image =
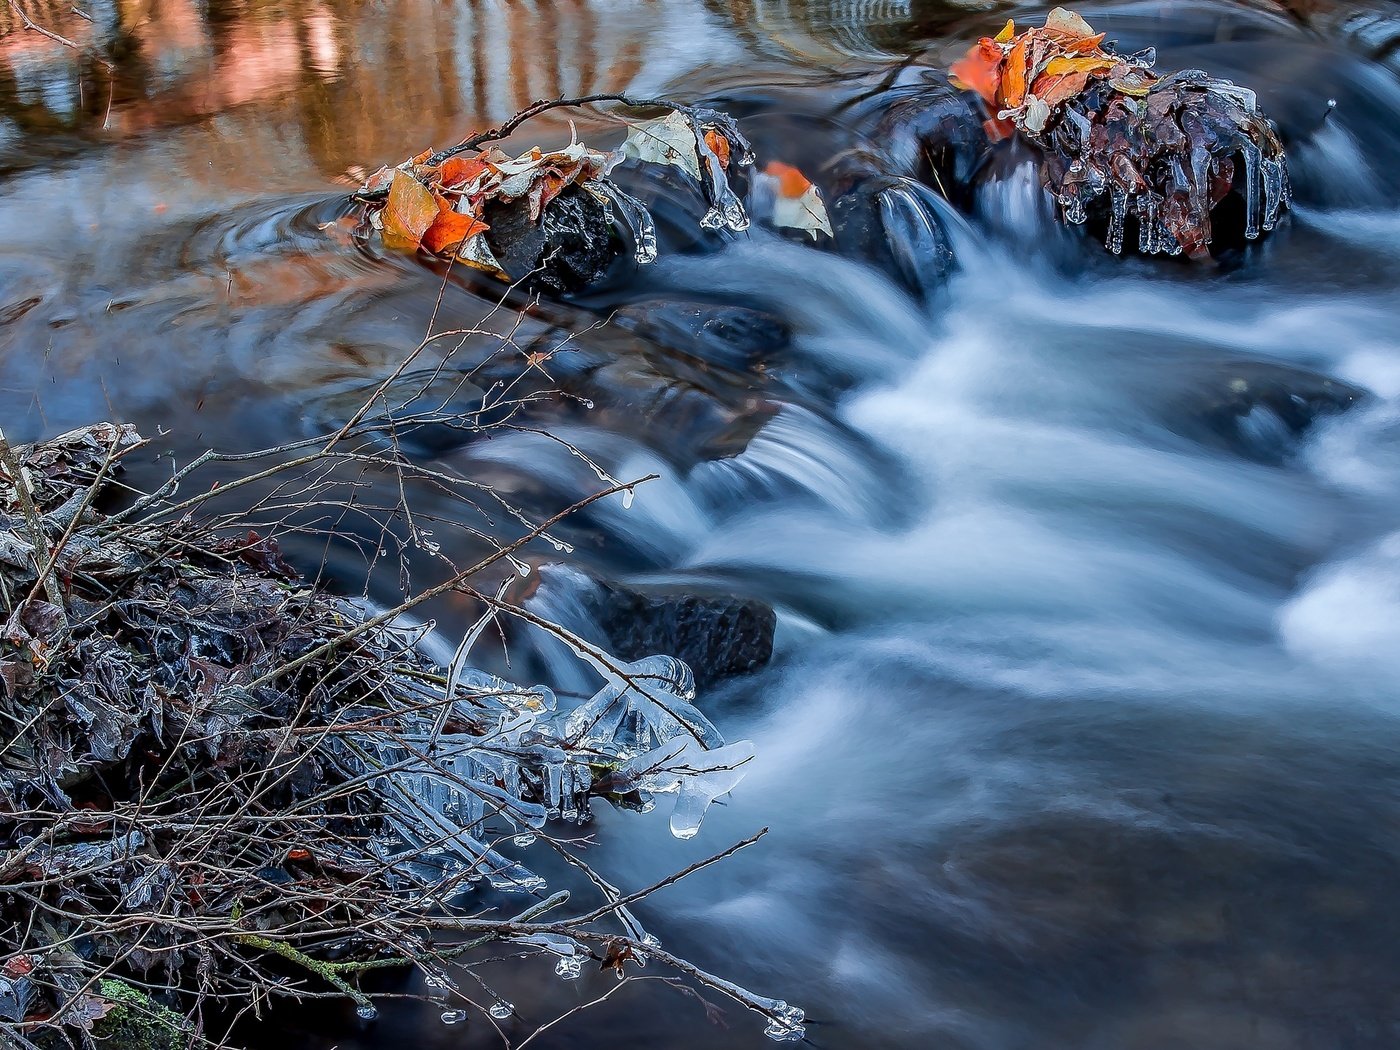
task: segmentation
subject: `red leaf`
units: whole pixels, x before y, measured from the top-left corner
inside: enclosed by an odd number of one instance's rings
[[[34,962],[31,956],[25,955],[15,955],[6,962],[3,968],[4,975],[10,978],[16,978],[26,976],[34,971]]]

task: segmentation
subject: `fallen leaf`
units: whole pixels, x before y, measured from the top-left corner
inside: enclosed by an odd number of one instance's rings
[[[490,169],[490,165],[479,158],[450,157],[438,168],[438,181],[443,188],[453,188],[471,183],[481,175]]]
[[[1062,34],[1077,40],[1092,36],[1094,31],[1087,21],[1077,14],[1064,8],[1058,7],[1051,11],[1047,17],[1044,28],[1048,31]]]
[[[1045,70],[1046,75],[1058,75],[1076,72],[1083,72],[1087,74],[1094,74],[1110,71],[1116,64],[1116,60],[1105,56],[1084,55],[1075,57],[1063,56],[1052,58],[1048,63]]]
[[[1028,33],[1020,38],[1007,55],[1001,81],[1001,100],[1007,108],[1018,108],[1023,104],[1026,95],[1029,51],[1033,35]]]
[[[1072,72],[1058,76],[1044,75],[1033,88],[1033,93],[1045,102],[1048,107],[1053,107],[1080,94],[1088,86],[1089,74],[1084,72]]]
[[[512,275],[506,272],[494,255],[484,235],[477,235],[464,242],[458,250],[457,257],[458,261],[466,265],[490,274],[500,279],[509,281],[513,279]]]
[[[95,1021],[102,1019],[113,1009],[115,1004],[89,995],[85,995],[68,1006],[61,1017],[65,1023],[75,1025],[91,1033]]]
[[[727,138],[713,129],[707,129],[704,134],[704,140],[706,144],[719,160],[721,167],[727,170],[730,162],[730,145]]]
[[[11,978],[23,977],[33,972],[35,966],[32,956],[22,954],[13,956],[7,960],[3,968],[4,975]]]
[[[435,222],[439,213],[437,202],[430,190],[411,175],[398,169],[394,175],[386,205],[383,212],[383,226],[382,239],[386,248],[414,251],[420,247],[424,234]]]
[[[362,191],[368,193],[378,193],[390,187],[394,176],[395,170],[384,165],[364,182]]]
[[[633,124],[620,150],[622,156],[641,161],[673,166],[700,182],[702,175],[696,144],[696,131],[689,118],[677,111],[672,111],[664,117]]]
[[[1097,50],[1104,41],[1106,34],[1100,33],[1076,40],[1060,42],[1060,46],[1067,51],[1078,53],[1088,53]]]
[[[1008,19],[1002,30],[998,33],[994,39],[996,43],[1003,44],[1011,42],[1015,36],[1015,24],[1013,19]]]
[[[976,92],[990,105],[994,105],[997,97],[1001,76],[1000,68],[1004,57],[1001,47],[992,38],[984,37],[964,57],[949,68],[955,87]]]
[[[778,179],[778,191],[781,196],[791,198],[797,198],[803,195],[812,184],[798,168],[776,161],[767,163],[763,173]]]
[[[1033,134],[1039,134],[1043,132],[1051,114],[1050,108],[1045,101],[1031,94],[1025,99],[1023,120],[1026,130]]]
[[[772,221],[775,226],[800,230],[815,237],[817,233],[834,236],[827,211],[818,189],[797,168],[778,162],[770,162],[764,170],[764,176],[775,181],[775,200]]]
[[[449,209],[440,210],[436,218],[423,234],[422,243],[429,251],[440,254],[454,252],[468,239],[490,228],[487,224],[474,216],[460,213]]]

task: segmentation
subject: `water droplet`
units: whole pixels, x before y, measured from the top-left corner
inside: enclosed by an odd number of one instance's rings
[[[556,975],[565,980],[574,980],[581,976],[583,964],[582,958],[577,956],[560,958],[556,964],[555,969]]]
[[[514,1011],[513,1005],[503,1000],[496,1000],[489,1009],[489,1013],[491,1017],[497,1020],[504,1020],[510,1018]]]
[[[450,986],[450,979],[445,972],[438,970],[431,970],[424,975],[424,983],[430,994],[435,997],[440,997]]]
[[[634,496],[634,491],[630,488],[622,491],[622,506],[624,510],[630,510],[633,504]]]
[[[773,1003],[770,1023],[764,1028],[764,1034],[773,1041],[788,1042],[800,1041],[805,1038],[805,1029],[803,1025],[805,1014],[801,1008],[791,1006],[782,1000]]]
[[[465,1020],[467,1015],[465,1010],[445,1010],[440,1015],[441,1022],[445,1025],[455,1025]]]
[[[800,1024],[792,1026],[780,1021],[772,1021],[764,1028],[764,1035],[773,1041],[784,1042],[794,1042],[803,1040],[805,1036],[805,1028]]]
[[[368,1021],[374,1021],[378,1016],[377,1008],[367,1002],[358,1006],[356,1012],[358,1017],[363,1020]]]

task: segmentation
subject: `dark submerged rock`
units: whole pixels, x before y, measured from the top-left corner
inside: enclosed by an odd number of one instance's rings
[[[1260,462],[1280,462],[1288,456],[1299,441],[1320,419],[1346,411],[1367,395],[1364,389],[1311,370],[1268,362],[1242,361],[1224,364],[1208,374],[1199,376],[1177,398],[1177,406],[1184,414],[1184,428],[1193,435]]]
[[[742,306],[723,305],[683,300],[649,300],[621,308],[614,317],[614,324],[649,341],[666,346],[710,364],[733,370],[754,370],[775,354],[789,348],[793,332],[788,324],[770,313]]]
[[[629,661],[657,653],[670,653],[690,665],[699,685],[710,684],[721,679],[758,670],[771,660],[776,617],[773,609],[760,601],[725,593],[705,594],[664,586],[632,586],[604,584],[598,599],[597,621],[612,643],[615,656]]]

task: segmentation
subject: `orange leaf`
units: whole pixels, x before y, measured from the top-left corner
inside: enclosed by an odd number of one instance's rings
[[[778,179],[780,196],[795,199],[801,197],[811,185],[810,181],[795,167],[776,161],[770,161],[765,169],[765,173]]]
[[[443,187],[450,188],[471,182],[488,169],[487,163],[477,158],[452,157],[443,162],[439,170],[439,181]]]
[[[1062,56],[1051,59],[1047,66],[1045,71],[1047,75],[1061,75],[1076,72],[1083,72],[1087,74],[1095,74],[1107,72],[1115,66],[1115,60],[1110,58],[1093,56],[1073,57]]]
[[[704,137],[705,143],[716,155],[722,167],[727,170],[730,160],[730,146],[728,141],[725,137],[714,130],[705,130]]]
[[[1044,75],[1036,83],[1032,92],[1049,106],[1053,107],[1081,93],[1088,86],[1089,74],[1082,71],[1074,71],[1061,75]]]
[[[949,70],[955,86],[976,92],[990,105],[995,103],[1001,77],[1000,68],[1004,57],[1000,46],[992,38],[984,37],[969,51],[965,57],[952,65]]]
[[[437,218],[439,210],[438,204],[430,190],[406,172],[396,170],[383,214],[382,240],[386,248],[414,251],[420,246],[424,234]]]
[[[1007,56],[1006,65],[1001,84],[1001,98],[1007,108],[1017,108],[1024,102],[1026,94],[1029,50],[1032,38],[1030,34],[1025,34],[1017,42]]]
[[[1097,50],[1107,36],[1103,32],[1095,35],[1075,40],[1062,41],[1061,46],[1067,51],[1077,53],[1089,53]]]
[[[466,240],[490,228],[487,224],[472,216],[445,209],[439,213],[436,219],[424,234],[422,243],[429,251],[439,254],[447,253],[457,248]]]
[[[304,861],[311,859],[311,853],[307,850],[303,848],[293,848],[287,852],[287,859],[295,861]]]
[[[1008,19],[1007,23],[994,39],[998,43],[1003,44],[1011,42],[1015,37],[1015,25],[1013,19]]]

